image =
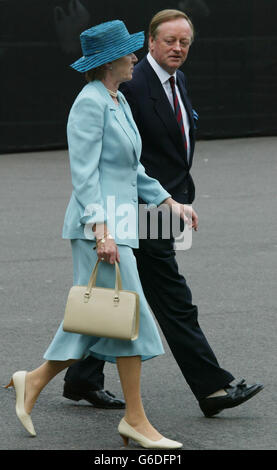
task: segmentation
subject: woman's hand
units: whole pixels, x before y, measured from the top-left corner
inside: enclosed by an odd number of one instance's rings
[[[107,262],[111,264],[115,264],[115,261],[120,262],[120,257],[118,248],[114,240],[108,231],[106,224],[102,223],[96,223],[92,228],[95,235],[97,255],[99,260]]]
[[[99,260],[104,261],[108,263],[113,264],[116,262],[114,261],[120,262],[120,257],[118,247],[115,242],[114,239],[110,238],[105,238],[105,237],[97,241],[97,245],[96,247],[98,258]]]

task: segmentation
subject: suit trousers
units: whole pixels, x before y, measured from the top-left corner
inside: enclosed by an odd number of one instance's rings
[[[133,251],[136,257],[138,270],[142,285],[147,301],[161,328],[175,359],[179,366],[184,377],[197,400],[201,400],[210,394],[228,385],[234,378],[229,372],[221,368],[198,322],[198,307],[192,303],[192,295],[184,277],[179,272],[175,254],[173,237],[165,239],[159,236],[155,239],[140,240],[140,248]],[[89,357],[71,366],[66,373],[65,380],[73,382],[83,388],[89,388],[93,390],[98,390],[103,387],[103,368],[105,363],[89,355]]]
[[[75,385],[82,391],[87,391],[91,390],[93,391],[102,390],[104,387],[104,375],[103,371],[105,363],[105,361],[96,358],[92,356],[88,356],[87,358],[79,361],[70,366],[67,371],[64,380],[71,383]]]
[[[184,277],[179,272],[174,249],[174,238],[166,239],[160,239],[153,240],[140,240],[140,249],[135,251],[140,278],[146,298],[161,328],[174,357],[180,368],[183,375],[195,396],[199,400],[226,386],[235,379],[229,372],[221,368],[198,322],[198,307],[192,303],[192,295]]]

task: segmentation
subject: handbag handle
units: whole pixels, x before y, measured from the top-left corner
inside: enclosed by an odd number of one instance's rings
[[[85,301],[87,303],[92,294],[92,290],[96,285],[96,281],[100,260],[98,259],[93,270],[88,283],[87,289],[84,295]],[[122,290],[122,283],[120,271],[117,261],[115,261],[116,276],[115,285],[115,289],[114,302],[119,302],[119,290]]]

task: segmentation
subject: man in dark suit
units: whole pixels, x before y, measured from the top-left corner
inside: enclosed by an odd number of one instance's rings
[[[186,59],[193,39],[194,31],[192,23],[184,13],[177,10],[163,10],[154,16],[150,25],[149,38],[149,53],[135,68],[132,80],[123,84],[121,89],[129,103],[142,138],[142,152],[141,161],[149,176],[156,178],[178,203],[191,204],[195,196],[195,187],[189,172],[192,164],[195,142],[195,123],[196,114],[192,109],[186,90],[184,74],[179,69]],[[229,372],[221,368],[199,325],[197,306],[193,304],[191,292],[183,276],[179,272],[175,256],[173,232],[168,238],[162,236],[162,217],[159,213],[158,236],[153,240],[149,235],[151,227],[147,227],[148,238],[140,240],[140,249],[134,251],[143,288],[148,302],[157,319],[172,352],[204,415],[208,417],[215,415],[224,409],[236,406],[251,398],[263,388],[261,384],[248,385],[243,381],[231,386],[234,378]],[[94,390],[97,376],[93,368],[100,367],[102,373],[103,364],[93,358],[88,358],[69,369],[66,377],[64,396],[71,398],[67,392],[84,379],[87,390]],[[197,214],[192,210],[192,216],[197,229]],[[81,398],[88,399],[88,395],[81,394]]]

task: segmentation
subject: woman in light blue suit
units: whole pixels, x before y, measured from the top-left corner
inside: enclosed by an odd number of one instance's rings
[[[153,448],[180,448],[182,444],[163,437],[150,423],[145,414],[140,394],[140,378],[141,362],[164,353],[163,348],[156,325],[149,311],[141,286],[132,249],[138,246],[138,196],[151,205],[169,204],[172,211],[176,209],[175,202],[157,181],[147,176],[140,162],[141,140],[128,104],[118,89],[120,83],[131,79],[136,57],[133,52],[143,46],[144,33],[129,34],[123,22],[116,20],[96,26],[82,33],[81,40],[84,56],[72,65],[76,70],[87,73],[88,83],[78,95],[69,114],[68,125],[68,141],[73,190],[64,220],[63,237],[71,240],[73,259],[74,285],[86,285],[97,259],[102,261],[97,281],[98,285],[109,287],[114,286],[114,261],[120,261],[123,289],[138,291],[140,299],[140,327],[138,340],[132,341],[102,338],[64,332],[62,323],[44,355],[46,362],[31,372],[19,371],[14,374],[10,384],[16,388],[16,413],[21,422],[31,435],[36,435],[31,419],[30,413],[40,392],[51,379],[74,362],[90,354],[105,361],[116,362],[126,403],[126,412],[118,428],[126,446],[130,437],[144,447]]]

